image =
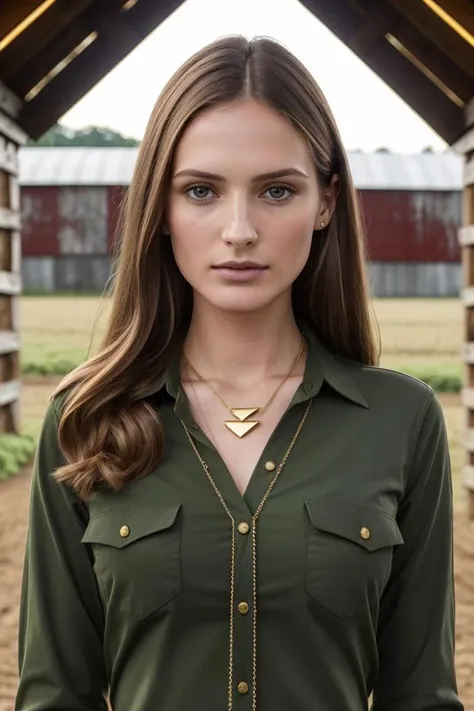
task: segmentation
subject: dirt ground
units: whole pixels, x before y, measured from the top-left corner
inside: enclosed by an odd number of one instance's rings
[[[0,484],[0,687],[0,711],[12,711],[17,679],[17,639],[18,607],[29,495],[30,479],[30,470],[25,470],[18,476]],[[474,711],[474,522],[468,522],[464,506],[457,506],[455,520],[455,549],[457,608],[457,657],[458,679],[461,696],[465,704],[466,711]]]

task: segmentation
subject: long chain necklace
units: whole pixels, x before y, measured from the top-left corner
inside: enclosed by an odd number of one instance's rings
[[[243,438],[259,425],[260,421],[255,419],[251,420],[249,418],[257,414],[261,415],[266,411],[290,376],[291,376],[303,353],[306,343],[304,336],[302,336],[302,342],[298,353],[289,370],[277,388],[264,406],[260,407],[238,408],[233,408],[228,405],[208,380],[203,377],[192,365],[184,354],[183,361],[186,367],[202,382],[208,386],[225,407],[236,419],[230,420],[226,420],[225,424],[230,431],[239,438]]]
[[[276,471],[275,475],[254,514],[251,521],[252,559],[252,601],[253,607],[252,616],[252,711],[257,711],[257,543],[256,528],[257,520],[261,513],[299,436],[308,415],[313,399],[310,399],[288,448]],[[180,420],[196,456],[227,515],[230,519],[232,536],[231,543],[230,598],[229,647],[228,705],[228,711],[233,711],[234,653],[234,621],[235,587],[236,534],[236,527],[235,520],[215,482],[212,477],[207,464],[200,454],[194,440],[182,420]]]

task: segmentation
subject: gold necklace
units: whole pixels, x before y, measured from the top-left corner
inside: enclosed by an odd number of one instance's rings
[[[260,407],[238,408],[233,408],[228,405],[210,383],[200,374],[183,354],[183,361],[186,367],[202,382],[207,385],[230,413],[237,419],[224,421],[227,428],[235,435],[240,438],[244,437],[260,424],[260,420],[249,420],[249,418],[258,413],[262,415],[267,409],[273,401],[280,390],[288,379],[292,374],[304,350],[306,342],[303,335],[300,349],[289,370],[280,384],[264,406]]]
[[[306,407],[297,429],[283,458],[276,470],[275,475],[251,520],[252,550],[252,603],[253,607],[252,614],[252,711],[257,711],[257,547],[256,526],[257,520],[277,481],[299,436],[307,417],[312,403],[312,398]],[[235,533],[236,529],[235,520],[212,477],[207,464],[201,456],[193,438],[182,420],[180,420],[196,456],[200,463],[220,502],[231,522],[232,539],[231,544],[230,598],[228,693],[228,711],[233,711],[233,697],[234,635],[235,575],[236,543]],[[246,682],[240,682],[238,686],[239,693],[245,693],[249,690]]]

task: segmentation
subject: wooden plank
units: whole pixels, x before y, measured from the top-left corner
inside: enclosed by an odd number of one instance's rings
[[[468,129],[474,126],[474,96],[466,105],[464,110],[465,114],[465,124]]]
[[[22,145],[26,142],[28,137],[26,133],[11,119],[3,112],[0,109],[0,134],[10,139],[18,145]]]
[[[0,382],[0,407],[11,404],[15,402],[19,399],[21,392],[21,384],[19,380],[12,380],[2,384]]]
[[[463,351],[463,359],[464,363],[469,364],[474,364],[474,342],[467,342],[464,344]]]
[[[18,231],[13,231],[11,234],[11,259],[10,270],[11,272],[21,274],[21,259],[22,255],[21,238],[21,233]]]
[[[469,409],[474,409],[474,388],[465,387],[462,391],[461,398],[463,406]]]
[[[466,188],[471,187],[469,186],[474,186],[474,156],[466,161],[464,167],[464,183]]]
[[[384,81],[419,115],[442,137],[451,145],[465,133],[464,111],[451,100],[402,54],[386,40],[382,43],[376,43],[374,47],[368,48],[361,59]],[[360,15],[355,15],[351,0],[340,0],[336,3],[330,3],[325,0],[301,0],[329,29],[351,49],[355,28],[360,26]],[[472,64],[472,54],[469,59]],[[357,53],[357,47],[353,51]]]
[[[474,15],[473,11],[472,0],[436,0],[436,4],[441,8],[466,30],[472,35],[474,36]]]
[[[26,103],[19,117],[19,122],[33,138],[39,137],[106,74],[131,52],[148,34],[181,4],[181,0],[164,0],[159,3],[148,3],[138,2],[129,12],[123,13],[109,11],[106,18],[103,12],[97,21],[95,28],[99,33],[97,40],[92,43],[61,72],[36,96]]]
[[[461,295],[462,300],[465,308],[469,308],[474,307],[474,286],[469,286],[462,290]]]
[[[426,5],[422,2],[413,2],[413,0],[389,0],[418,30],[424,34],[449,57],[469,75],[474,77],[474,66],[472,49],[469,44]]]
[[[463,483],[465,487],[470,493],[474,493],[474,466],[465,465],[463,469]]]
[[[474,428],[468,428],[465,434],[464,441],[464,445],[467,451],[470,452],[474,452]]]
[[[474,127],[469,129],[466,134],[455,143],[452,147],[456,152],[464,155],[474,151]]]
[[[5,137],[0,135],[0,170],[8,173],[12,175],[17,175],[19,167],[18,164],[18,157],[16,145]]]
[[[18,334],[14,331],[0,331],[0,355],[17,352],[20,348],[20,340]]]
[[[23,103],[21,99],[15,94],[0,80],[0,109],[14,119],[19,113]],[[2,61],[4,59],[2,53]]]
[[[11,210],[7,208],[0,208],[0,229],[20,230],[21,224],[21,217],[19,212]]]
[[[459,229],[458,234],[460,245],[464,247],[474,246],[474,225],[468,225]]]
[[[74,2],[56,2],[41,16],[25,30],[20,38],[9,45],[2,51],[2,61],[5,68],[4,78],[7,80],[16,73],[31,60],[35,60],[47,45],[57,42],[63,32],[78,21],[79,16],[87,6],[91,5],[92,0],[74,0]]]
[[[21,293],[22,284],[21,275],[17,272],[15,273],[7,271],[1,270],[0,273],[0,294],[12,295],[16,295]]]
[[[43,0],[22,0],[18,2],[2,3],[2,11],[0,17],[0,38],[4,37],[12,31],[34,11],[42,4]]]

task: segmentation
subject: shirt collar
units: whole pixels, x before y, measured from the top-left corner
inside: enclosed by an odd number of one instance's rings
[[[360,391],[355,381],[354,370],[357,364],[334,355],[323,346],[312,329],[304,328],[302,330],[307,342],[307,359],[303,380],[295,394],[292,404],[305,401],[317,395],[324,383],[328,385],[341,396],[354,403],[368,409],[370,405]],[[181,381],[180,358],[176,356],[171,363],[165,383],[166,390],[171,397],[176,400],[180,391]]]

